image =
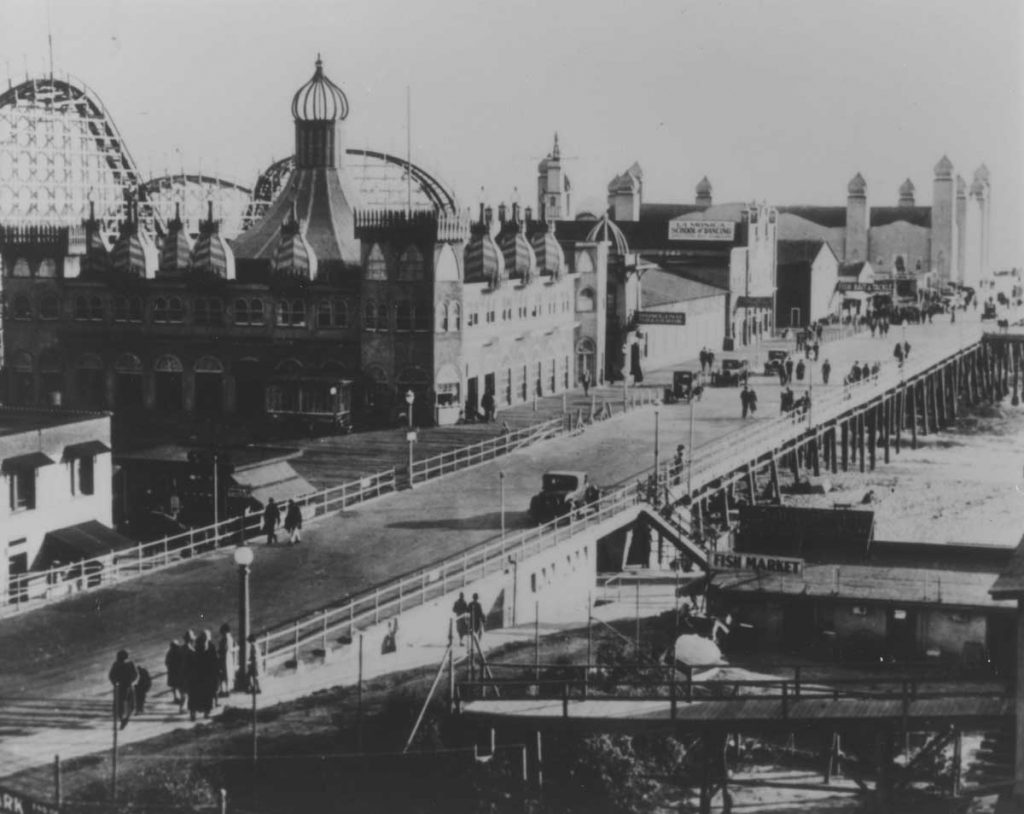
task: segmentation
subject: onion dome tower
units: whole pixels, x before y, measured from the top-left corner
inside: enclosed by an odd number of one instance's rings
[[[120,235],[114,246],[110,257],[112,270],[116,275],[146,279],[154,277],[157,264],[156,248],[145,234],[140,233],[137,212],[137,204],[133,203],[128,208],[125,221],[121,224]]]
[[[235,259],[234,254],[227,240],[220,235],[219,222],[213,218],[213,204],[211,200],[208,204],[208,218],[200,224],[200,234],[193,248],[190,263],[192,273],[216,277],[228,280],[235,280]]]
[[[695,204],[698,206],[710,207],[713,203],[712,192],[712,186],[706,175],[698,183],[696,187],[696,193]]]
[[[519,216],[519,205],[515,202],[512,206],[512,219],[503,225],[498,237],[498,243],[503,255],[505,268],[509,279],[519,280],[524,285],[529,285],[537,275],[537,266],[535,254],[525,234],[525,225]]]
[[[911,207],[915,206],[915,187],[912,181],[908,177],[899,189],[899,193],[898,206],[903,207]]]
[[[275,278],[279,277],[304,280],[315,280],[318,264],[317,257],[305,236],[306,226],[299,219],[293,202],[289,217],[282,225],[280,237],[276,244],[272,260],[272,273]]]
[[[109,273],[112,267],[109,253],[100,228],[100,224],[95,215],[95,202],[89,201],[90,213],[89,218],[83,222],[86,233],[86,246],[81,268],[81,277],[86,278],[95,278]]]
[[[161,247],[158,272],[158,276],[169,276],[182,275],[189,269],[192,247],[189,237],[180,216],[180,204],[175,205],[175,217],[167,224],[168,230]]]
[[[471,236],[464,249],[464,278],[467,283],[486,282],[493,289],[499,288],[506,277],[506,271],[503,253],[491,235],[490,231],[492,211],[481,203],[479,221],[471,225]]]
[[[317,258],[319,273],[337,272],[358,275],[361,261],[360,242],[355,238],[354,209],[357,204],[356,187],[345,171],[345,123],[350,111],[347,98],[343,91],[325,75],[322,61],[318,55],[313,76],[294,95],[291,106],[295,136],[295,170],[262,219],[234,241],[234,251],[241,265],[260,264],[265,268],[273,265],[279,237],[294,208],[296,221],[306,224],[305,239]]]
[[[627,239],[619,226],[610,219],[606,212],[590,231],[586,237],[587,242],[609,242],[613,248],[614,253],[623,256],[630,252],[630,248]]]
[[[531,244],[534,251],[539,272],[551,276],[556,280],[560,278],[565,268],[565,260],[564,253],[555,235],[554,225],[543,216],[543,227],[533,238]]]

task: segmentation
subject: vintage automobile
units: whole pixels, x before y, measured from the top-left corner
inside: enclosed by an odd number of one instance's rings
[[[711,372],[711,382],[712,386],[721,387],[732,387],[739,386],[741,382],[745,380],[748,374],[748,364],[746,360],[740,359],[732,359],[728,358],[722,360],[720,370]]]
[[[682,402],[687,403],[695,397],[699,402],[703,391],[702,375],[699,371],[683,370],[673,371],[673,383],[671,388],[665,388],[664,395],[664,402],[668,404]]]
[[[773,349],[768,351],[767,358],[764,367],[764,375],[769,376],[778,375],[783,366],[788,355],[788,351],[781,349]]]
[[[589,479],[585,472],[577,471],[551,471],[542,476],[542,490],[531,499],[529,511],[531,517],[537,524],[542,524],[585,508],[596,501],[600,496],[600,491]]]

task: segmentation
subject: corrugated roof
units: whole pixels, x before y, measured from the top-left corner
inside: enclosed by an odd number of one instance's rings
[[[651,268],[641,277],[642,308],[651,308],[678,302],[684,302],[708,297],[725,295],[726,291],[715,286],[682,277],[659,268]]]
[[[805,564],[802,575],[767,573],[755,575],[748,571],[715,573],[714,583],[719,589],[732,592],[819,597],[832,597],[854,601],[899,603],[907,605],[922,604],[967,607],[1012,607],[1011,601],[994,599],[989,593],[997,576],[991,572],[964,573],[952,570],[848,564]]]

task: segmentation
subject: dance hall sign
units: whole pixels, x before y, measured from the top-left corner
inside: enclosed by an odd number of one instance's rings
[[[673,220],[668,222],[668,239],[678,241],[718,241],[729,242],[734,241],[735,223],[731,221],[681,220]]]
[[[18,792],[0,786],[0,814],[59,814],[60,809],[55,805],[37,800]]]
[[[802,574],[804,563],[802,559],[733,552],[714,553],[711,565],[714,570],[746,571],[769,574],[787,574],[798,575]]]

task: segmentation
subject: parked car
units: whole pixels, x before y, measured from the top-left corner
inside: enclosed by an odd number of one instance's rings
[[[719,387],[725,386],[730,387],[739,386],[741,382],[746,380],[748,373],[748,364],[746,360],[742,359],[731,359],[727,358],[722,360],[720,370],[712,372],[711,385]]]
[[[529,511],[531,517],[537,524],[542,524],[584,508],[593,503],[600,497],[600,491],[589,479],[587,473],[579,471],[551,471],[542,476],[542,490],[531,499]]]
[[[767,359],[764,366],[764,375],[769,376],[777,376],[782,368],[788,355],[788,351],[781,349],[768,350]]]

